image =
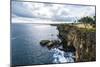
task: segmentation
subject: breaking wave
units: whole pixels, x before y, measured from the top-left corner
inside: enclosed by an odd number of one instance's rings
[[[74,53],[70,52],[66,52],[62,51],[57,48],[54,48],[50,50],[50,51],[52,55],[52,63],[73,63],[75,58]]]

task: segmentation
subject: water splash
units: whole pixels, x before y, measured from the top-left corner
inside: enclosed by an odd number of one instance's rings
[[[72,52],[66,52],[62,51],[57,48],[53,48],[52,50],[51,48],[52,59],[52,63],[67,63],[74,62],[74,59],[75,57]]]

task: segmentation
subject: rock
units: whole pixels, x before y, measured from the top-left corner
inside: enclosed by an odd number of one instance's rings
[[[47,45],[50,41],[48,40],[41,40],[40,45],[43,46]]]
[[[66,52],[71,52],[75,53],[76,52],[76,48],[72,45],[65,47],[59,49]]]
[[[76,51],[75,47],[71,45],[72,46],[68,46],[66,50],[68,52],[75,52]]]
[[[59,32],[58,36],[61,41],[61,45],[63,46],[63,49],[60,49],[64,51],[69,51],[73,52],[76,51],[76,63],[77,61],[80,62],[82,61],[83,62],[91,61],[95,61],[96,59],[96,35],[94,34],[96,34],[94,30],[94,32],[92,31],[84,31],[84,29],[78,28],[74,26],[72,26],[65,24],[66,25],[59,24],[61,25],[57,25],[57,28]],[[72,45],[75,47],[70,46]]]
[[[53,41],[51,41],[47,43],[47,47],[53,46],[54,45]]]
[[[59,40],[50,40],[52,41],[48,40],[43,40],[39,43],[43,46],[45,46],[50,49],[51,48],[59,46],[60,42]]]

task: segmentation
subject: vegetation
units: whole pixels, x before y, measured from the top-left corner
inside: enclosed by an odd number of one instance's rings
[[[85,17],[80,18],[82,19],[77,20],[85,25],[85,27],[89,25],[86,24],[91,24],[94,28],[96,24],[96,16],[91,17],[87,16]]]

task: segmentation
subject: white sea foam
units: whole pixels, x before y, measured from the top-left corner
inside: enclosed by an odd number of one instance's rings
[[[51,50],[51,51],[53,55],[52,54],[53,61],[51,62],[56,63],[61,63],[74,62],[74,58],[76,58],[72,55],[74,54],[70,52],[66,52],[65,54],[65,52],[60,50],[56,48],[52,49]]]

